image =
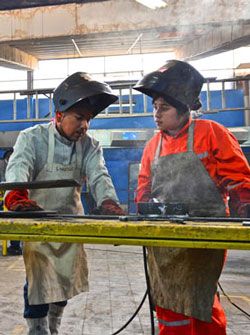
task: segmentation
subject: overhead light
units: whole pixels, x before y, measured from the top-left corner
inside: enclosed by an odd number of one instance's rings
[[[165,1],[161,0],[134,0],[141,4],[151,9],[161,8],[167,6],[167,3]]]

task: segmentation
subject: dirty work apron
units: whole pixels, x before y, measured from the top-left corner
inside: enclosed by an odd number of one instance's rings
[[[47,242],[26,242],[24,245],[24,260],[26,269],[27,279],[29,285],[28,298],[30,305],[42,304],[66,300],[88,289],[88,272],[86,255],[82,244],[78,244]],[[30,198],[36,201],[40,206],[46,210],[56,210],[60,213],[75,214],[83,214],[83,209],[80,196],[81,194],[81,187],[67,187],[42,190],[30,190]],[[73,155],[71,163],[67,165],[54,163],[54,158],[55,140],[53,127],[52,124],[49,128],[48,157],[47,162],[43,168],[35,179],[36,180],[68,179],[73,178],[82,183],[81,174],[82,147],[80,142],[76,142],[76,153]]]
[[[222,270],[225,250],[174,248],[148,247],[148,258],[150,277],[152,296],[155,304],[163,308],[208,322],[211,321],[211,314],[214,297],[217,287],[217,282]],[[216,187],[200,160],[193,151],[194,127],[194,120],[189,127],[187,152],[160,157],[162,138],[157,148],[154,161],[152,165],[152,196],[162,202],[178,202],[188,204],[190,215],[209,216],[225,216],[225,206],[223,200]]]

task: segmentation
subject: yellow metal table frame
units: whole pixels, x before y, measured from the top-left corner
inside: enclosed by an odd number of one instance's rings
[[[0,221],[0,239],[5,240],[40,241],[68,242],[75,243],[110,244],[149,246],[178,247],[193,248],[226,249],[240,249],[250,250],[250,227],[244,226],[238,222],[197,222],[187,221],[186,224],[179,224],[163,221],[121,222],[117,220],[95,220],[79,218],[61,219],[2,219]]]

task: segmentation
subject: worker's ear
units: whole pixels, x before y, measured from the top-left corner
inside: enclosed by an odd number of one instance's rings
[[[56,111],[56,120],[57,122],[61,122],[63,118],[63,113],[58,111]]]

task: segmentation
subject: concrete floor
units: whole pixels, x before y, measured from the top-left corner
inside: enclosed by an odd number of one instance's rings
[[[125,246],[91,245],[85,245],[88,255],[90,275],[90,292],[82,294],[70,300],[65,310],[59,335],[111,335],[121,327],[131,316],[139,304],[145,292],[145,283],[141,248]],[[22,317],[23,302],[22,297],[22,291],[25,275],[22,256],[0,256],[0,271],[1,275],[0,288],[0,335],[27,335],[26,322]],[[227,263],[220,280],[224,289],[234,302],[250,314],[250,251],[230,251]],[[221,300],[227,314],[228,322],[228,328],[227,335],[250,335],[250,319],[231,305],[225,297],[221,295]],[[126,335],[140,334],[150,335],[150,325],[147,299],[139,313],[133,321],[121,334]]]

